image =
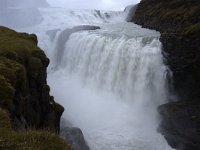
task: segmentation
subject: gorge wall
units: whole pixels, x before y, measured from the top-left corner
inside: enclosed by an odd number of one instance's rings
[[[41,49],[37,45],[37,38],[35,34],[18,33],[5,27],[0,26],[0,134],[0,148],[7,149],[69,149],[69,146],[61,139],[53,133],[59,132],[60,122],[60,118],[64,110],[62,106],[55,102],[53,97],[49,95],[50,89],[46,81],[47,74],[46,70],[49,63],[49,60]],[[42,131],[44,129],[52,132]],[[37,131],[39,128],[41,131]],[[20,131],[22,132],[15,132]]]
[[[160,113],[163,118],[160,128],[160,132],[164,135],[170,145],[178,149],[185,150],[195,150],[200,149],[200,64],[200,45],[199,47],[200,39],[200,0],[142,0],[139,4],[132,20],[133,22],[143,26],[144,27],[153,29],[157,30],[161,32],[161,36],[160,40],[163,45],[163,54],[166,59],[166,63],[172,71],[173,75],[173,81],[170,82],[173,84],[173,89],[176,94],[178,102],[173,102],[164,105],[159,108]]]

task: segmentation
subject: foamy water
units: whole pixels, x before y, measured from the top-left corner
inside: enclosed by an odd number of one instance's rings
[[[29,32],[36,32],[39,39],[39,44],[45,51],[51,61],[48,73],[48,82],[51,87],[51,92],[55,99],[65,107],[64,119],[81,128],[89,145],[92,150],[171,150],[163,136],[156,131],[159,124],[159,117],[157,111],[157,107],[162,104],[167,102],[168,96],[168,86],[166,80],[167,68],[163,63],[163,58],[161,52],[162,45],[159,40],[160,34],[155,31],[144,29],[137,25],[125,22],[125,15],[121,12],[105,12],[90,10],[69,10],[58,8],[39,9],[43,16],[43,20],[40,24],[21,30]],[[101,26],[101,29],[90,31],[82,31],[71,34],[66,42],[61,44],[65,46],[62,51],[58,51],[56,47],[59,37],[66,28],[71,28],[78,25],[87,25]],[[51,36],[46,33],[53,31]],[[57,55],[61,58],[56,59]],[[59,67],[55,67],[58,63]]]

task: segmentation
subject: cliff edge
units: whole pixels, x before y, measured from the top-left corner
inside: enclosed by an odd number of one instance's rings
[[[196,0],[160,0],[142,0],[138,6],[132,21],[144,27],[153,29],[157,30],[161,32],[161,41],[163,45],[163,50],[166,54],[167,63],[170,67],[173,72],[174,78],[174,87],[176,92],[181,99],[197,99],[200,95],[200,74],[199,69],[200,53],[200,49],[199,45],[200,41],[200,1]]]
[[[173,89],[177,97],[178,102],[172,102],[168,104],[162,105],[159,109],[160,115],[161,113],[163,119],[160,126],[160,131],[165,137],[170,145],[175,148],[182,150],[200,150],[200,64],[200,45],[199,47],[200,39],[200,0],[142,0],[139,4],[132,20],[135,23],[147,28],[155,29],[161,32],[161,36],[160,40],[163,46],[163,54],[165,58],[165,62],[169,67],[173,74]]]
[[[47,73],[46,71],[49,61],[45,54],[37,45],[37,38],[35,34],[18,33],[5,27],[0,26],[0,148],[7,149],[61,149],[65,150],[70,149],[68,145],[54,133],[58,133],[60,126],[60,118],[64,110],[62,106],[55,102],[53,97],[49,95],[50,89],[46,81]]]

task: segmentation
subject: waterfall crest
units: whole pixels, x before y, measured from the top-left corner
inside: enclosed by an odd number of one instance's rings
[[[166,102],[168,92],[167,91],[166,79],[167,67],[163,64],[163,60],[161,52],[161,44],[159,40],[159,34],[155,32],[153,36],[139,36],[135,35],[131,37],[125,36],[121,36],[107,33],[105,36],[105,29],[103,29],[99,31],[92,31],[78,32],[71,35],[65,46],[64,52],[61,57],[57,60],[61,62],[60,67],[61,68],[72,74],[74,73],[79,74],[83,82],[95,85],[99,89],[109,91],[118,95],[124,99],[128,101],[136,101],[141,104],[147,105],[151,105],[156,107]],[[137,30],[143,30],[138,27]],[[53,55],[57,56],[56,54]]]
[[[52,85],[55,78],[57,82],[54,95],[67,100],[62,102],[69,109],[63,116],[69,119],[76,126],[80,126],[84,133],[89,143],[91,149],[98,150],[110,149],[111,150],[120,150],[124,149],[129,150],[171,150],[163,137],[156,131],[159,123],[157,111],[157,107],[168,100],[167,75],[168,69],[163,63],[163,59],[161,51],[162,46],[159,40],[160,33],[152,31],[130,23],[117,23],[109,25],[103,25],[99,30],[81,31],[72,33],[65,44],[63,52],[58,60],[60,65],[52,75],[50,82]],[[58,50],[52,55],[57,57]]]
[[[30,30],[35,30],[39,37],[39,44],[46,52],[51,61],[48,74],[48,82],[51,87],[51,92],[55,97],[57,101],[65,107],[63,118],[68,126],[72,125],[81,128],[89,145],[92,150],[171,150],[163,136],[156,131],[159,124],[159,117],[157,111],[157,107],[161,104],[167,102],[168,98],[167,75],[168,69],[163,63],[163,59],[161,51],[162,46],[159,39],[161,33],[143,28],[132,23],[125,23],[127,12],[107,12],[92,10],[78,10],[74,11],[58,8],[40,9],[43,19],[42,23]],[[89,25],[93,29],[79,30],[74,30],[74,26],[82,26]]]

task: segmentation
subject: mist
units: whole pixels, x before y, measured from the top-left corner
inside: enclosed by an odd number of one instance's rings
[[[157,110],[157,106],[166,103],[169,95],[166,81],[166,75],[168,68],[164,65],[161,50],[161,44],[159,40],[160,33],[152,30],[142,28],[134,23],[127,22],[127,15],[131,21],[133,13],[126,13],[132,8],[129,8],[123,11],[126,6],[138,3],[141,0],[55,0],[0,0],[0,24],[20,31],[37,34],[38,40],[38,44],[45,52],[50,59],[50,65],[48,69],[48,83],[51,88],[51,93],[55,98],[56,101],[66,108],[62,117],[68,124],[62,124],[63,128],[70,125],[81,128],[89,145],[92,150],[134,150],[172,150],[168,145],[163,136],[156,131],[160,120]],[[85,25],[93,26],[92,30],[87,29]],[[78,27],[83,27],[78,30],[72,30]]]
[[[123,1],[117,0],[118,1],[110,0],[83,0],[85,1],[79,0],[28,0],[19,0],[15,1],[11,0],[1,0],[0,3],[0,25],[3,25],[14,29],[18,29],[38,24],[42,22],[43,18],[38,8],[57,7],[63,7],[69,9],[86,9],[95,10],[93,9],[100,10],[108,10],[123,11],[126,6],[131,5],[138,3],[139,3],[140,0],[121,0]]]
[[[63,7],[73,9],[89,9],[106,10],[123,10],[126,6],[136,4],[140,2],[140,0],[83,0],[55,0],[47,0],[50,5],[52,6]]]
[[[81,128],[89,145],[92,150],[133,150],[133,148],[136,150],[171,150],[162,135],[157,132],[159,121],[159,117],[157,113],[157,107],[167,101],[168,97],[166,78],[167,67],[162,63],[161,44],[159,40],[160,33],[142,28],[132,23],[119,22],[109,23],[98,23],[103,24],[100,29],[92,31],[84,31],[73,33],[68,40],[64,40],[62,44],[59,37],[63,37],[64,31],[58,32],[54,44],[65,45],[61,52],[57,49],[53,49],[53,53],[49,54],[53,64],[51,65],[60,64],[54,69],[50,70],[49,75],[48,82],[52,88],[51,89],[52,94],[65,108],[63,118],[73,126],[77,126]],[[85,19],[84,10],[82,13],[82,19]]]
[[[50,5],[45,1],[47,0],[14,0],[16,1],[10,0],[1,0],[0,3],[0,25],[2,25],[15,29],[26,27],[38,24],[43,20],[42,16],[38,8],[42,8],[47,7]]]

